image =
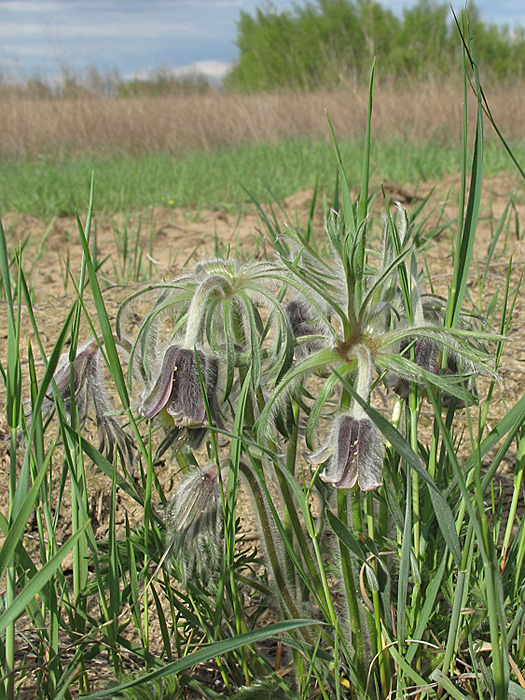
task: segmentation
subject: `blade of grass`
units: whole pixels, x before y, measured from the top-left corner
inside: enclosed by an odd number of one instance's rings
[[[109,697],[126,689],[142,685],[150,681],[161,678],[167,675],[177,673],[204,662],[212,658],[221,656],[229,652],[279,635],[283,633],[311,625],[321,625],[319,621],[311,619],[295,619],[277,623],[273,623],[263,628],[228,639],[208,645],[176,661],[136,679],[129,681],[118,686],[89,695],[82,696],[82,700],[97,700],[104,697]]]
[[[467,23],[469,35],[468,45],[472,53],[472,66],[475,78],[477,107],[476,129],[468,199],[464,218],[460,218],[461,225],[458,229],[458,235],[455,253],[453,275],[445,319],[445,326],[454,327],[457,323],[464,299],[478,221],[481,198],[483,171],[483,114],[480,82],[475,53],[474,39],[471,26],[467,15]],[[467,153],[465,127],[464,129],[463,153]],[[466,101],[465,99],[464,113],[466,121]],[[458,28],[462,31],[458,23]]]

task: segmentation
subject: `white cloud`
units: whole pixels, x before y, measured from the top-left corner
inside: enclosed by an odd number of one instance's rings
[[[221,80],[231,69],[234,63],[214,60],[195,61],[195,62],[186,65],[173,67],[168,69],[164,68],[162,70],[167,72],[175,77],[180,77],[198,75],[202,75],[213,80]],[[147,80],[151,78],[151,73],[146,71],[139,71],[125,75],[126,80],[134,79]]]
[[[186,66],[180,66],[172,69],[172,73],[179,76],[195,74],[195,73],[204,75],[213,78],[222,78],[232,69],[232,63],[228,63],[215,60],[206,60],[202,61],[198,61]]]
[[[0,22],[0,36],[12,39],[17,35],[24,36],[40,34],[44,34],[48,29],[48,25],[42,24],[30,24],[11,22]]]
[[[58,31],[65,30],[69,36],[72,34],[79,36],[96,37],[118,37],[125,41],[128,34],[130,42],[143,39],[155,39],[161,35],[192,34],[196,35],[200,32],[198,28],[189,24],[175,23],[167,23],[160,25],[156,22],[150,21],[138,20],[135,22],[120,22],[88,25],[84,24],[70,24],[58,27]]]
[[[40,2],[29,0],[0,0],[0,11],[28,13],[57,12],[63,10],[63,3],[58,1],[54,2]]]

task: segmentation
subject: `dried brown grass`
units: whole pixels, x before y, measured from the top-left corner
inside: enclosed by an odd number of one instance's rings
[[[102,97],[32,99],[6,94],[0,102],[0,121],[2,128],[0,155],[4,157],[32,157],[40,155],[75,155],[81,153],[129,153],[135,155],[154,152],[178,153],[195,149],[207,149],[291,138],[328,138],[324,109],[328,112],[339,138],[359,138],[364,134],[368,94],[366,89],[342,90],[303,94],[285,93],[266,95],[226,95],[215,93],[177,97],[110,99]],[[412,140],[459,141],[463,98],[461,88],[453,84],[438,85],[427,83],[401,89],[393,86],[377,86],[374,98],[373,137]],[[510,87],[493,87],[488,96],[499,127],[509,139],[525,139],[525,83]]]

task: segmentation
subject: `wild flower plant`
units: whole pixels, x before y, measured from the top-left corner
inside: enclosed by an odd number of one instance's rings
[[[375,246],[371,213],[346,199],[342,211],[327,214],[321,254],[317,243],[291,228],[275,237],[275,257],[263,262],[214,259],[202,261],[182,277],[142,288],[122,304],[117,317],[116,341],[128,351],[128,387],[140,426],[164,429],[163,454],[170,447],[183,474],[165,513],[166,555],[185,586],[204,579],[229,601],[238,635],[248,628],[239,583],[231,577],[236,565],[238,479],[242,479],[251,497],[273,593],[285,620],[311,619],[290,638],[297,677],[286,692],[309,695],[304,673],[326,692],[341,696],[345,672],[359,697],[383,697],[392,684],[391,659],[383,647],[395,633],[390,598],[392,592],[383,557],[396,555],[391,528],[401,528],[399,496],[405,479],[416,491],[419,487],[399,461],[403,450],[412,450],[409,464],[420,449],[417,416],[424,391],[439,411],[451,401],[455,408],[476,403],[475,375],[495,373],[485,344],[495,337],[482,328],[482,319],[458,313],[455,325],[447,325],[445,300],[425,292],[408,212],[401,205],[384,213],[379,244]],[[131,440],[111,415],[106,378],[99,365],[103,343],[98,338],[80,348],[72,368],[66,363],[55,372],[57,391],[69,412],[73,395],[81,425],[93,408],[106,454],[112,460],[116,443],[122,458]],[[396,453],[376,407],[380,388],[393,396],[390,407],[394,429],[400,426],[405,407],[404,448]],[[448,537],[453,512],[442,499],[436,523]],[[331,670],[319,666],[315,655],[322,650],[335,660]],[[334,533],[339,551],[323,552],[328,534]],[[319,618],[329,624],[332,631],[315,629]],[[314,517],[311,502],[314,493],[321,507]],[[256,657],[249,653],[243,663],[256,668]],[[412,554],[419,568],[422,551]]]
[[[65,331],[48,366],[43,394],[34,392],[34,406],[49,411],[52,391],[64,439],[66,472],[71,473],[75,533],[70,544],[44,566],[52,569],[73,549],[73,596],[67,601],[77,640],[84,644],[92,622],[85,600],[91,560],[101,609],[99,630],[117,672],[123,674],[119,649],[134,649],[155,670],[89,697],[105,697],[177,673],[180,683],[211,699],[218,695],[185,670],[212,657],[226,693],[252,697],[382,700],[395,697],[452,698],[525,697],[509,671],[520,681],[519,664],[525,661],[523,592],[525,588],[525,520],[517,518],[518,496],[513,497],[508,521],[503,520],[492,480],[509,448],[517,446],[515,486],[519,493],[525,468],[525,397],[487,433],[487,411],[512,307],[508,280],[498,334],[465,307],[467,277],[476,230],[482,174],[482,97],[473,60],[479,114],[468,198],[465,170],[449,298],[427,293],[410,213],[386,200],[379,232],[369,191],[371,88],[361,191],[353,200],[334,138],[341,190],[320,234],[276,227],[267,219],[274,255],[266,261],[204,260],[182,276],[137,290],[120,306],[114,331],[107,316],[85,235],[80,228],[86,267],[98,311],[101,335],[80,348],[72,365],[58,363]],[[11,465],[12,504],[5,556],[0,557],[0,573],[7,569],[7,601],[16,604],[15,536],[19,537],[43,480],[43,427],[38,415],[27,431],[30,448],[17,486],[15,456]],[[87,517],[82,455],[87,453],[111,479],[111,511],[106,564]],[[19,367],[16,362],[17,327],[12,305],[9,319],[8,416],[12,442],[19,427]],[[114,513],[118,487],[144,508],[144,530],[139,540],[126,521],[126,541],[117,542]],[[262,559],[244,546],[239,516],[241,484],[248,495]],[[161,518],[151,496],[156,491],[166,501],[154,467],[161,453],[177,484]],[[167,661],[155,659],[148,646],[151,605],[155,607]],[[106,458],[78,435],[91,411],[96,415]],[[125,479],[117,467],[132,441],[137,448],[137,479]],[[131,433],[124,438],[107,396],[115,384]],[[14,626],[2,613],[6,628],[6,674],[14,664]],[[143,648],[123,639],[123,611],[134,621]],[[489,378],[488,402],[477,408],[476,378],[481,373]],[[37,574],[23,601],[36,618]],[[50,591],[45,591],[55,630],[61,622]],[[0,254],[4,287],[10,288],[5,245]],[[61,673],[53,665],[48,696],[54,697]],[[53,520],[46,500],[41,505],[51,536]],[[127,384],[116,345],[126,350]],[[76,656],[64,675],[70,679],[78,667]],[[273,634],[273,646],[262,649],[256,645]],[[155,452],[157,425],[166,433]],[[423,429],[421,418],[425,405],[431,416]],[[259,622],[265,612],[280,621]],[[36,485],[28,489],[30,470]],[[14,685],[5,683],[11,700]]]

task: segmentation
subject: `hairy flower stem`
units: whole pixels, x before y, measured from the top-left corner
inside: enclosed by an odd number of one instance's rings
[[[364,647],[360,622],[361,618],[357,593],[355,573],[350,552],[340,539],[339,546],[341,566],[352,635],[351,640],[351,647],[356,653],[356,666],[359,670],[360,677],[365,677],[364,658]],[[337,489],[337,505],[338,517],[345,526],[350,527],[348,508],[349,498],[352,503],[352,511],[356,506],[356,491],[350,491]],[[342,412],[348,409],[351,401],[351,396],[347,390],[343,388],[340,407]],[[357,505],[360,512],[360,501],[359,494],[357,494]],[[352,521],[355,522],[353,516],[352,512]]]
[[[359,670],[360,677],[365,677],[364,658],[364,647],[360,622],[361,617],[357,595],[357,590],[354,567],[353,566],[350,552],[346,546],[339,540],[340,559],[350,623],[351,633],[351,647],[356,655],[356,666]],[[352,505],[355,505],[356,494],[359,499],[359,494],[355,491],[342,490],[337,490],[337,503],[338,517],[345,526],[349,526],[348,500],[352,498]]]
[[[299,427],[299,405],[292,400],[293,424],[292,433],[289,438],[286,457],[286,468],[291,475],[295,475],[295,466],[297,462],[297,450]],[[293,525],[290,510],[285,502],[284,506],[283,521],[285,531],[290,541],[294,543],[295,539]],[[288,580],[293,587],[296,589],[295,568],[289,556],[286,556],[285,562]]]
[[[365,657],[365,646],[371,643],[373,652],[371,658],[376,652],[376,627],[374,619],[359,601],[358,594],[358,575],[348,548],[340,540],[339,545],[342,573],[350,620],[352,639],[352,648],[356,655],[356,664],[361,678],[366,678],[367,672]],[[342,523],[357,533],[364,533],[361,494],[360,488],[349,490],[337,489],[337,502],[338,516]],[[357,346],[355,349],[358,360],[356,383],[356,392],[367,400],[370,384],[369,351],[363,346]],[[343,413],[352,404],[356,403],[351,397],[347,390],[343,389],[340,404],[340,409]],[[351,505],[351,520],[349,516],[349,501]],[[359,406],[358,411],[363,411]]]
[[[325,616],[329,617],[328,611],[330,606],[331,600],[326,598],[325,591],[319,572],[317,569],[300,521],[298,515],[294,498],[286,477],[278,466],[274,465],[277,479],[286,510],[290,518],[290,522],[300,551],[307,568],[312,583]],[[313,537],[312,532],[309,536]]]
[[[381,613],[379,591],[374,589],[372,592],[372,599],[374,612],[375,632],[375,646],[374,653],[378,652],[384,647],[383,640],[381,618]],[[386,698],[391,680],[391,671],[389,661],[389,656],[387,652],[382,652],[379,656],[378,660],[380,680],[380,686],[381,698]],[[367,525],[368,535],[372,541],[375,541],[375,522],[374,505],[372,493],[368,492],[366,496]],[[377,577],[378,572],[377,559],[373,559],[370,565]]]
[[[341,641],[344,637],[340,622],[332,600],[332,596],[322,555],[319,545],[319,537],[323,528],[316,527],[310,510],[308,510],[307,521],[307,528],[310,535],[316,558],[318,563],[321,580],[326,603],[324,613],[326,619],[330,621],[334,630],[334,665],[335,669],[334,674],[336,686],[336,698],[341,698],[339,666],[339,649]]]
[[[419,476],[415,470],[412,470],[412,516],[413,538],[414,557],[416,562],[417,568],[420,569],[421,553],[421,528],[420,505],[420,489]],[[419,389],[415,383],[412,383],[410,387],[409,402],[409,415],[410,445],[416,455],[418,452],[418,409]],[[414,581],[412,592],[412,597],[413,601],[416,610],[421,593],[421,582]],[[418,654],[417,663],[417,669],[420,670],[421,656]]]
[[[261,527],[262,535],[267,555],[279,594],[285,609],[284,611],[286,619],[299,619],[302,617],[297,607],[293,596],[290,591],[278,557],[278,547],[273,536],[272,527],[266,509],[264,497],[256,477],[252,471],[241,462],[240,469],[247,481],[253,496]],[[301,633],[308,644],[315,645],[315,641],[307,628],[302,628]]]

